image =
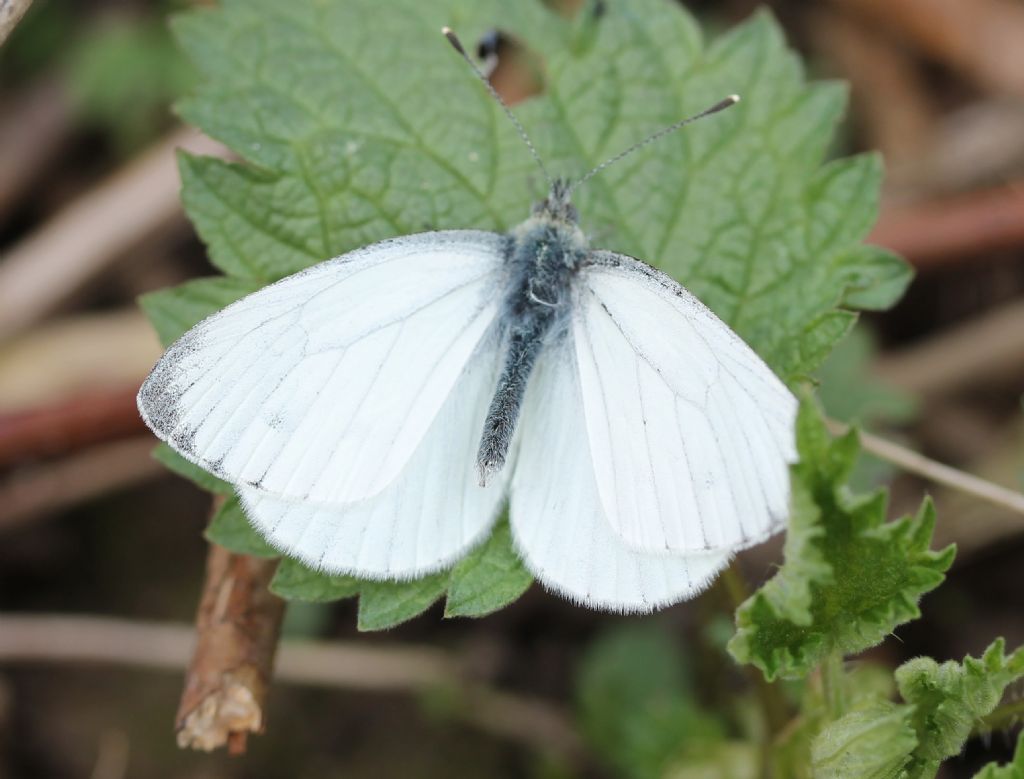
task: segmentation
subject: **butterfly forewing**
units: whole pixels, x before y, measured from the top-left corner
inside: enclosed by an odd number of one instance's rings
[[[417,448],[481,341],[491,331],[498,309],[502,260],[500,235],[476,231],[444,231],[384,241],[313,267],[248,296],[194,327],[168,350],[139,392],[139,409],[156,434],[191,461],[238,486],[250,486],[281,498],[338,504],[361,500],[379,493],[396,478]]]

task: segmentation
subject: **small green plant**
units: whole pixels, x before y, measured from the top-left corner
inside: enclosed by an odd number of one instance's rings
[[[911,274],[899,258],[861,242],[875,220],[882,167],[876,155],[863,155],[823,162],[847,99],[842,84],[808,82],[770,14],[762,13],[708,44],[689,14],[665,0],[622,0],[565,20],[540,3],[458,0],[322,3],[315,0],[225,0],[218,6],[177,17],[172,29],[200,72],[197,91],[178,105],[181,116],[236,151],[239,163],[181,154],[184,205],[221,275],[145,296],[142,305],[166,345],[207,315],[257,288],[332,256],[389,236],[442,228],[506,229],[524,219],[538,193],[530,156],[497,107],[436,32],[449,23],[469,41],[496,27],[534,51],[543,62],[543,92],[516,108],[555,173],[577,175],[652,132],[735,91],[745,100],[718,120],[673,135],[597,177],[577,198],[583,224],[607,248],[644,258],[680,280],[738,332],[794,390],[804,387],[864,310],[889,308],[901,295]],[[792,468],[793,511],[782,570],[738,607],[729,653],[761,678],[749,711],[709,713],[693,703],[675,648],[656,632],[619,636],[595,647],[579,681],[579,716],[598,753],[625,776],[931,777],[994,709],[1006,685],[1024,673],[1024,651],[1006,655],[999,640],[980,659],[942,665],[920,658],[891,673],[869,665],[849,670],[844,659],[882,641],[895,627],[918,616],[917,600],[942,582],[955,550],[930,550],[935,511],[926,499],[917,515],[886,523],[886,493],[855,494],[847,484],[860,448],[856,432],[832,440],[812,398],[802,404],[798,425],[799,463]],[[445,598],[445,616],[481,616],[514,602],[532,583],[513,549],[507,522],[499,522],[489,540],[447,571],[412,582],[382,583],[316,573],[294,560],[283,560],[271,587],[284,598],[317,602],[359,597],[359,628],[378,631],[409,619]],[[247,555],[275,555],[249,527],[230,488],[161,446],[156,454],[168,467],[226,498],[207,531],[210,540]],[[985,768],[982,777],[1019,776],[1016,766]]]
[[[624,661],[612,673],[603,660],[612,645],[621,657],[645,657],[653,640],[650,632],[621,633],[595,645],[579,682],[580,717],[597,750],[611,750],[605,757],[628,776],[735,777],[771,776],[816,779],[870,778],[933,779],[942,761],[958,755],[969,736],[1013,721],[995,714],[1006,687],[1024,676],[1024,647],[1006,655],[1004,641],[997,638],[979,658],[965,657],[961,664],[916,657],[891,672],[871,663],[848,664],[847,658],[879,643],[901,624],[918,617],[917,599],[940,584],[955,555],[953,547],[930,551],[935,512],[927,499],[916,516],[884,523],[885,492],[857,496],[845,485],[859,451],[856,432],[832,440],[811,403],[804,402],[798,422],[799,463],[793,467],[794,511],[786,542],[784,564],[772,579],[741,603],[736,613],[737,630],[728,643],[728,652],[740,663],[753,665],[764,680],[758,692],[732,703],[730,712],[698,710],[681,683],[659,684],[656,696],[670,696],[674,703],[659,717],[600,698],[614,672],[614,690],[630,690],[651,675],[649,662]],[[714,738],[700,740],[698,755],[688,737],[695,716]],[[682,674],[678,653],[662,650],[660,664],[674,654],[673,674]],[[605,738],[593,726],[594,721],[604,729],[623,728],[619,738]],[[1019,769],[1012,766],[984,768],[981,777]],[[653,745],[642,761],[632,755],[645,744]],[[729,718],[742,737],[727,738]]]
[[[852,495],[846,484],[860,450],[855,430],[833,441],[813,405],[805,402],[797,419],[797,443],[801,461],[791,469],[792,507],[785,549],[785,563],[776,575],[737,609],[737,631],[728,648],[737,661],[755,665],[769,681],[779,677],[804,676],[831,655],[852,654],[877,644],[898,625],[919,616],[917,603],[921,596],[940,584],[956,553],[952,545],[938,553],[929,550],[936,513],[927,499],[916,517],[885,522],[887,495],[883,489],[869,495]]]

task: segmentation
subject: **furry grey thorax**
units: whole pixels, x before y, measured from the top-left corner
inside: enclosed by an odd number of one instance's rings
[[[485,422],[477,457],[481,485],[502,468],[506,460],[518,419],[528,379],[545,344],[564,335],[568,327],[571,304],[571,282],[575,273],[586,261],[589,251],[584,235],[578,226],[578,215],[570,200],[566,182],[555,181],[547,198],[535,205],[531,217],[510,232],[506,240],[505,258],[509,271],[503,315],[505,354],[503,367]]]

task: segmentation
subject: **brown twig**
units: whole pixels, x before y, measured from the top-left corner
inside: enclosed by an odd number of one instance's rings
[[[212,544],[208,552],[206,576],[196,618],[196,647],[186,673],[185,684],[176,720],[178,746],[210,751],[226,745],[233,755],[245,752],[247,734],[261,732],[264,726],[265,708],[285,603],[270,592],[268,586],[277,566],[277,561],[235,554]]]
[[[12,414],[0,414],[0,468],[26,460],[56,455],[66,455],[92,445],[143,433],[146,429],[136,409],[135,400],[137,384],[116,389],[78,394],[58,404],[52,404]]]
[[[999,249],[1024,246],[1024,180],[1000,187],[959,196],[941,201],[902,207],[885,211],[869,237],[870,242],[889,248],[906,257],[918,268],[934,267],[968,255]]]
[[[1019,44],[1024,38],[1024,7],[1011,0],[851,0],[835,0],[838,4],[864,15],[880,27],[888,29],[913,42],[921,49],[967,75],[984,88],[1007,94],[1024,95],[1024,48]]]
[[[9,251],[0,267],[0,341],[7,339],[44,316],[108,267],[116,259],[173,220],[182,218],[179,197],[180,184],[175,161],[175,151],[180,148],[203,154],[225,154],[223,147],[191,128],[176,131],[154,145],[126,167],[80,197],[39,230]]]
[[[0,0],[0,45],[3,44],[21,19],[31,4],[32,0]]]
[[[40,516],[158,476],[165,472],[162,466],[149,456],[154,443],[152,437],[148,435],[96,446],[57,461],[17,470],[0,482],[0,531],[9,530],[22,525]]]
[[[544,701],[491,689],[480,685],[464,688],[459,663],[443,651],[427,646],[386,646],[362,640],[357,643],[283,640],[274,671],[277,681],[337,689],[389,693],[416,693],[437,688],[466,689],[466,724],[571,758],[583,752],[580,740],[569,719],[559,709]],[[194,636],[190,626],[86,616],[0,614],[0,663],[85,664],[102,663],[126,667],[178,671],[185,665]]]
[[[945,332],[941,332],[920,344],[885,354],[877,360],[871,372],[883,382],[918,395],[933,396],[951,393],[968,386],[998,379],[1020,377],[1024,363],[1024,301],[1003,306]]]

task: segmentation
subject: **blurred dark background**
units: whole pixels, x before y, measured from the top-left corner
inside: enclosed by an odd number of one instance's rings
[[[178,146],[217,154],[217,145],[178,124],[168,106],[195,78],[166,31],[166,16],[192,3],[137,0],[37,0],[0,50],[0,648],[0,773],[0,777],[57,777],[528,776],[617,775],[616,769],[509,723],[488,726],[470,701],[432,691],[372,690],[280,681],[270,693],[267,734],[251,739],[244,758],[182,751],[174,744],[173,719],[181,688],[180,641],[187,641],[203,577],[209,497],[149,459],[152,441],[135,415],[133,392],[161,350],[133,301],[141,293],[213,272],[180,209],[172,150]],[[1019,490],[1024,433],[1020,411],[1024,377],[1024,5],[1017,0],[781,0],[769,3],[814,78],[842,78],[851,84],[853,101],[834,153],[879,149],[888,165],[882,212],[872,240],[904,254],[918,273],[904,300],[891,312],[867,317],[821,372],[822,396],[829,410],[959,468]],[[652,619],[616,617],[577,610],[535,587],[515,605],[482,621],[443,621],[439,608],[382,636],[356,633],[354,603],[291,606],[284,625],[288,637],[449,651],[469,676],[532,701],[562,722],[586,708],[603,653],[645,651],[651,629],[677,644],[678,684],[694,709],[693,732],[729,737],[745,678],[721,649],[729,633],[718,588]],[[944,660],[980,652],[996,634],[1013,647],[1024,642],[1023,532],[1022,517],[866,461],[858,479],[891,484],[893,514],[913,510],[926,488],[938,503],[937,546],[955,539],[961,550],[947,584],[924,600],[922,617],[867,657],[889,667],[919,654]],[[12,618],[32,614],[118,618],[67,623],[66,639],[37,646]],[[739,22],[757,7],[746,0],[684,3],[711,33]],[[999,732],[947,765],[944,777],[970,776],[982,762],[1010,755],[1011,733]],[[747,552],[741,563],[752,583],[769,577],[781,555],[778,542]],[[510,58],[494,77],[511,98],[522,88]],[[77,648],[86,657],[121,656],[119,663],[70,661]],[[663,661],[638,662],[636,673],[660,676]]]

